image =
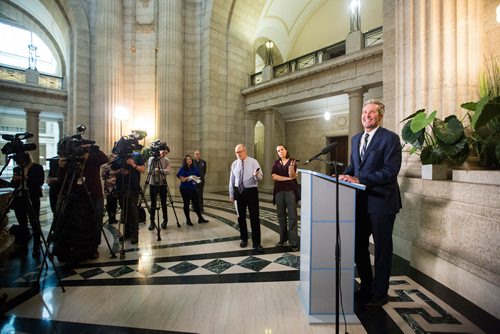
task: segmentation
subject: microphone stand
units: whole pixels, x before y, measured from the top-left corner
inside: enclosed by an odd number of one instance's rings
[[[337,166],[343,166],[343,164],[339,162],[335,161],[327,161],[323,159],[317,159],[329,165],[334,167],[335,176],[336,202],[336,228],[335,251],[335,320],[336,326],[335,333],[339,334],[339,312],[340,296],[341,288],[340,281],[341,277],[340,272],[341,259],[340,238],[340,225],[339,221],[340,217],[339,208],[339,177],[337,169]]]

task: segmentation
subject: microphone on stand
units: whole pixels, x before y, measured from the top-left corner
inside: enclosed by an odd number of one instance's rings
[[[333,142],[323,148],[320,153],[317,154],[311,158],[306,161],[305,164],[307,164],[312,161],[317,159],[320,155],[323,155],[331,152],[338,144],[338,142]]]

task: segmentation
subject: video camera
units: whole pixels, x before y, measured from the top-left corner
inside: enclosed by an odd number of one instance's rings
[[[5,155],[12,155],[12,157],[18,164],[20,159],[23,159],[25,151],[29,151],[36,150],[37,147],[35,143],[23,143],[22,140],[27,139],[33,137],[33,134],[29,132],[22,133],[16,133],[15,135],[5,134],[1,135],[3,139],[9,141],[2,147],[1,152]]]
[[[158,139],[151,143],[150,150],[151,157],[152,156],[156,158],[160,157],[161,151],[165,150],[170,151],[169,147],[167,146],[166,142],[162,142]]]
[[[122,136],[114,145],[112,152],[117,155],[121,158],[125,158],[131,156],[135,150],[141,150],[144,146],[139,144],[139,140],[144,138],[137,134],[133,133],[128,136]]]
[[[91,145],[95,144],[95,141],[88,140],[84,138],[80,133],[75,135],[65,137],[59,141],[58,145],[58,149],[57,153],[62,157],[66,158],[68,160],[76,160],[81,159],[83,154],[89,151],[89,148],[83,145]]]

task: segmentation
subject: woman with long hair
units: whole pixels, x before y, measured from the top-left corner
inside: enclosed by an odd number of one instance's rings
[[[198,200],[197,187],[197,183],[201,181],[200,174],[199,170],[193,165],[193,160],[190,155],[186,155],[183,161],[182,165],[177,174],[177,176],[181,182],[180,186],[180,190],[183,200],[183,208],[186,219],[186,224],[189,226],[193,226],[190,217],[189,206],[191,201],[193,204],[194,210],[198,217],[198,223],[207,223],[208,221],[201,214]]]
[[[284,145],[278,145],[276,149],[278,157],[273,166],[272,171],[272,178],[274,181],[273,202],[276,206],[279,225],[279,231],[280,239],[276,246],[280,247],[289,241],[293,251],[299,250],[299,243],[297,229],[297,189],[298,185],[296,180],[297,174],[297,167],[295,159],[290,158],[288,151]]]

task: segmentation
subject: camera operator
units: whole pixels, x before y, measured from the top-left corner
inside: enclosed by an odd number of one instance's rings
[[[47,177],[46,182],[49,187],[49,199],[51,211],[54,213],[56,212],[57,197],[58,198],[61,186],[61,183],[58,177],[59,161],[59,156],[56,156],[49,159],[49,173]]]
[[[137,140],[121,138],[115,145],[114,152],[120,157],[112,164],[111,169],[116,171],[116,188],[122,213],[121,217],[122,223],[126,216],[125,227],[125,231],[123,239],[130,239],[132,244],[138,244],[138,227],[139,219],[137,206],[140,192],[140,174],[145,172],[146,168],[141,155],[132,153],[133,149],[139,147]],[[132,143],[128,141],[133,141]]]
[[[43,185],[45,176],[43,168],[40,164],[34,163],[29,152],[23,152],[21,159],[23,159],[24,170],[21,170],[21,166],[16,166],[13,171],[12,183],[13,187],[21,187],[28,190],[29,196],[35,216],[38,218],[40,211],[40,198],[42,194],[41,186]],[[29,220],[28,213],[29,209],[25,200],[22,195],[22,192],[18,192],[17,196],[13,200],[12,204],[16,218],[20,226],[20,230],[18,236],[15,241],[22,251],[26,251],[29,238],[28,221]],[[40,226],[33,226],[34,222],[30,221],[33,234],[33,246],[32,255],[35,259],[39,256],[40,252],[41,237],[40,233],[41,231]],[[21,186],[22,174],[25,176],[25,184]],[[35,222],[40,222],[37,218]]]
[[[167,156],[170,150],[166,143],[157,141],[153,142],[151,150],[152,154],[148,161],[149,174],[151,174],[150,189],[151,206],[150,213],[150,224],[148,229],[152,231],[155,227],[155,212],[157,196],[159,193],[163,217],[163,221],[161,225],[162,229],[166,229],[168,221],[167,202],[167,187],[165,177],[170,173],[170,163]],[[156,163],[153,163],[154,159]]]
[[[112,153],[108,157],[108,163],[101,166],[101,176],[104,182],[104,192],[106,200],[105,208],[108,215],[109,221],[108,219],[109,224],[117,224],[116,216],[118,204],[118,200],[115,187],[116,183],[116,172],[111,170],[111,163],[115,160],[117,156]]]
[[[78,168],[81,168],[81,177],[78,178],[71,187],[72,193],[78,195],[85,200],[89,196],[95,209],[91,217],[92,225],[89,233],[93,234],[88,238],[93,240],[88,243],[82,244],[82,247],[89,247],[89,249],[78,249],[78,253],[91,259],[99,258],[98,247],[101,241],[101,229],[104,203],[104,199],[100,174],[100,166],[108,162],[106,154],[101,151],[98,146],[93,145],[91,141],[81,140],[81,148],[83,151],[79,159],[77,153],[77,158],[79,162]],[[70,160],[76,158],[67,156],[65,150],[60,150],[59,168],[58,177],[61,181],[67,171],[67,164]],[[87,189],[88,193],[87,195],[84,185],[84,183]],[[82,137],[73,136],[81,139]]]

